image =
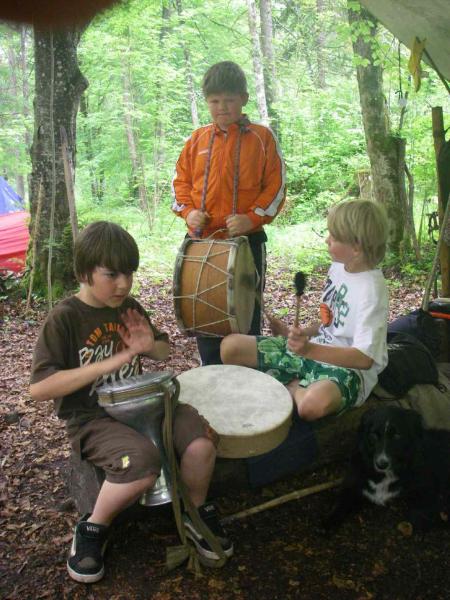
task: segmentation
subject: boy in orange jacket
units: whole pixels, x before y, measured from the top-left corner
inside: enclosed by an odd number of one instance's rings
[[[186,143],[177,162],[173,186],[174,201],[172,210],[186,221],[189,236],[193,238],[204,238],[214,234],[214,239],[247,235],[260,279],[258,292],[262,296],[265,268],[265,243],[267,239],[263,225],[271,222],[281,209],[285,198],[285,168],[278,142],[270,129],[262,125],[251,123],[242,110],[248,101],[247,82],[244,72],[236,63],[225,61],[212,65],[203,78],[202,89],[213,122],[194,131]],[[197,342],[203,365],[220,363],[220,338],[198,337]],[[258,335],[261,330],[261,303],[257,301],[249,334]]]

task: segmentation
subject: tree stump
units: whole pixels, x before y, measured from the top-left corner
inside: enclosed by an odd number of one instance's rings
[[[100,489],[105,477],[103,471],[88,461],[82,459],[72,451],[70,458],[69,471],[69,490],[78,511],[82,515],[92,512]]]

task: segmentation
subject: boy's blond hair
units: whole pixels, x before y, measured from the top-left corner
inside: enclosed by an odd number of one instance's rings
[[[369,266],[373,268],[384,258],[388,234],[388,224],[385,210],[381,204],[368,200],[352,200],[338,204],[330,209],[327,221],[329,233],[339,242],[351,244],[360,244],[364,256]]]

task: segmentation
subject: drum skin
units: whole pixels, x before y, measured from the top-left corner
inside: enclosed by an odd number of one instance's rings
[[[286,387],[269,375],[246,367],[227,365],[210,365],[189,370],[179,375],[180,391],[179,402],[192,405],[204,416],[220,436],[217,455],[223,458],[246,458],[263,454],[270,451],[284,441],[288,434],[292,419],[293,401]]]
[[[225,336],[231,333],[249,333],[255,302],[256,272],[252,254],[246,236],[225,240],[201,240],[197,241],[187,238],[180,249],[175,263],[173,296],[175,313],[180,330],[186,335],[191,336],[200,335]]]

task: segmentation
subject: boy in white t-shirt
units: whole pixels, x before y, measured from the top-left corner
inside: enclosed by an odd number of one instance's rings
[[[387,364],[386,334],[388,314],[388,292],[382,272],[375,267],[384,257],[388,230],[386,215],[381,205],[371,201],[354,200],[342,203],[331,209],[328,216],[328,236],[326,241],[332,262],[324,288],[320,310],[321,322],[309,327],[289,327],[275,319],[271,320],[272,330],[277,332],[276,337],[251,336],[231,333],[221,343],[221,358],[224,363],[252,367],[272,375],[290,389],[301,418],[311,421],[332,414],[341,413],[364,402],[377,382],[377,377]]]

